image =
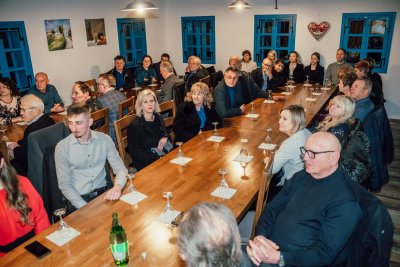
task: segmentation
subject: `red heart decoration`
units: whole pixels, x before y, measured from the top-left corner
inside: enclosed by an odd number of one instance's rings
[[[330,23],[326,21],[324,21],[320,23],[312,22],[311,21],[308,25],[308,29],[312,36],[317,40],[321,39],[326,33],[330,28]]]

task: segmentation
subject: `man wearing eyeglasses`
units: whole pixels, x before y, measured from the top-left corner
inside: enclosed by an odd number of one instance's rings
[[[270,58],[265,58],[262,63],[261,67],[254,70],[251,73],[252,78],[262,91],[266,91],[268,90],[275,91],[276,87],[274,83],[273,75],[272,71],[274,67],[274,64]]]
[[[281,190],[263,211],[256,227],[255,238],[249,241],[247,248],[247,254],[253,263],[259,266],[328,266],[339,265],[347,259],[349,251],[348,243],[362,215],[362,211],[356,193],[353,189],[355,185],[339,165],[341,147],[337,138],[329,132],[318,132],[309,137],[301,151],[305,164],[305,169],[295,174],[292,179],[287,182]],[[251,266],[251,262],[246,258],[246,266]]]
[[[25,131],[22,139],[17,142],[12,142],[8,144],[9,155],[14,159],[11,162],[11,163],[17,171],[18,174],[25,176],[27,175],[28,153],[28,138],[29,134],[33,132],[49,126],[53,125],[54,123],[53,119],[48,116],[44,113],[44,105],[42,100],[38,97],[34,95],[30,94],[25,96],[21,99],[20,113],[22,119],[28,126]]]

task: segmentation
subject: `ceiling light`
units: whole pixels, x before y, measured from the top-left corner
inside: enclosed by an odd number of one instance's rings
[[[231,9],[251,9],[251,5],[246,2],[243,0],[236,0],[228,6]]]
[[[126,7],[121,10],[124,11],[135,11],[142,12],[146,10],[158,9],[159,8],[152,3],[148,1],[142,0],[134,0],[133,2],[129,3]]]

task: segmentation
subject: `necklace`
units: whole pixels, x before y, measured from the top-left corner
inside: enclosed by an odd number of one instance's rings
[[[0,102],[1,101],[6,104],[11,104],[13,100],[13,97],[10,96],[11,100],[8,102],[4,101],[3,98],[0,98]]]

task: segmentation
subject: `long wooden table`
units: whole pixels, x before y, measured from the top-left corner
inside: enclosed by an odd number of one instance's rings
[[[176,165],[168,162],[176,157],[177,150],[175,150],[137,173],[134,182],[136,189],[148,197],[133,207],[122,201],[105,201],[102,195],[65,219],[70,226],[79,231],[81,235],[72,240],[66,245],[59,247],[44,237],[55,231],[59,225],[53,225],[43,232],[9,253],[0,260],[0,266],[114,266],[112,256],[109,247],[109,233],[111,226],[111,216],[113,212],[118,212],[120,220],[127,233],[130,244],[130,266],[185,266],[179,258],[176,244],[177,234],[176,229],[155,220],[165,208],[166,200],[162,198],[162,192],[172,191],[174,195],[170,204],[177,210],[184,211],[201,202],[208,201],[223,203],[231,209],[239,222],[257,197],[262,171],[264,167],[263,160],[266,152],[257,148],[263,141],[266,135],[265,128],[271,126],[275,129],[271,135],[273,142],[279,144],[285,139],[284,135],[277,132],[276,126],[280,108],[300,100],[294,99],[303,94],[299,92],[288,97],[287,101],[278,102],[274,104],[263,104],[261,100],[256,100],[254,106],[260,117],[254,120],[241,116],[234,118],[227,119],[225,124],[232,126],[219,129],[220,135],[226,137],[221,143],[215,143],[205,140],[212,135],[211,131],[202,133],[181,146],[185,156],[194,159],[184,166]],[[229,172],[226,177],[230,187],[238,189],[232,199],[226,200],[211,196],[210,193],[218,186],[220,179],[218,169],[223,167],[228,168]],[[239,154],[241,145],[239,140],[243,138],[248,139],[247,149],[254,158],[247,167],[245,177],[239,163],[232,160]],[[44,258],[39,260],[25,250],[23,246],[37,239],[53,252]],[[318,111],[334,92],[332,88],[321,101],[316,101],[307,118],[308,123],[312,117],[311,112]],[[143,260],[142,253],[146,253],[147,258]],[[250,109],[251,105],[247,105],[246,110]],[[126,186],[124,193],[128,192]]]

